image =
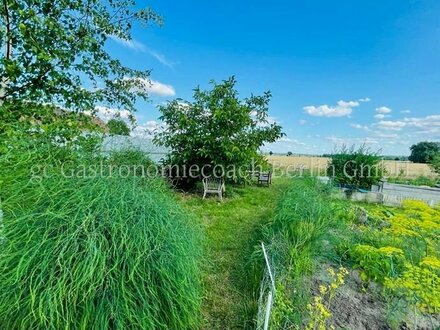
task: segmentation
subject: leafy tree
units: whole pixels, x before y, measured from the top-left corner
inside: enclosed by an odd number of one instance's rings
[[[374,184],[378,183],[385,173],[384,167],[380,164],[381,158],[377,152],[373,152],[364,145],[357,149],[353,146],[349,148],[347,146],[343,146],[329,157],[331,157],[328,169],[328,174],[334,178],[335,182],[350,188],[360,188],[369,189]]]
[[[107,126],[111,135],[123,135],[128,136],[130,133],[130,129],[127,124],[123,121],[119,119],[112,119],[108,121]]]
[[[102,122],[93,117],[80,112],[67,111],[53,105],[43,105],[31,102],[22,103],[20,102],[7,102],[0,106],[0,154],[15,152],[29,152],[29,145],[35,147],[43,145],[48,145],[71,148],[77,150],[82,150],[93,151],[100,143],[103,130]]]
[[[273,152],[271,151],[269,151],[269,155],[272,156],[273,154]]]
[[[411,148],[410,146],[411,154],[408,159],[413,162],[418,163],[428,163],[433,159],[435,155],[440,153],[440,143],[436,142],[432,142],[424,141],[425,142],[420,142],[411,146]]]
[[[61,105],[65,108],[77,110],[92,109],[96,103],[133,110],[137,96],[147,98],[146,87],[149,71],[134,70],[126,67],[118,60],[111,57],[105,49],[106,40],[110,37],[127,41],[131,39],[130,30],[135,22],[146,24],[153,22],[161,23],[161,19],[149,9],[138,9],[134,0],[112,1],[81,0],[59,1],[43,0],[39,1],[19,0],[14,1],[4,0],[0,8],[0,49],[5,51],[0,56],[0,103],[9,100],[30,100]]]
[[[287,151],[287,156],[292,156],[293,154],[290,150],[288,153]]]
[[[261,96],[253,96],[243,99],[239,99],[239,95],[235,87],[237,81],[232,77],[220,83],[211,82],[212,89],[204,91],[197,87],[194,91],[194,102],[188,102],[178,99],[160,107],[161,119],[168,128],[155,136],[155,142],[172,149],[166,163],[178,167],[194,165],[200,167],[205,165],[214,171],[215,166],[224,168],[236,168],[250,166],[253,159],[263,160],[259,153],[259,149],[263,144],[273,142],[284,135],[279,125],[268,121],[269,104],[271,96],[270,92],[266,92]],[[188,178],[185,182],[191,186],[197,178]],[[238,179],[233,174],[233,179]],[[210,169],[206,169],[206,174]]]

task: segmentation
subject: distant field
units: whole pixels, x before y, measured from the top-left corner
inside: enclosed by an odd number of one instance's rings
[[[267,156],[268,161],[273,165],[275,169],[288,169],[292,171],[301,167],[304,169],[311,170],[316,174],[324,172],[330,158],[311,156],[279,156],[273,155],[271,156]],[[404,178],[416,178],[420,176],[434,177],[435,175],[431,170],[427,164],[412,163],[408,161],[399,161],[385,160],[383,162],[387,171],[391,177],[395,177],[400,176]]]

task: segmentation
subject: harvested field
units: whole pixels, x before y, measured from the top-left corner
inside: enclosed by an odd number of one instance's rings
[[[311,170],[313,174],[319,175],[317,174],[324,175],[326,167],[330,159],[325,157],[311,156],[283,156],[273,155],[271,156],[267,156],[268,161],[273,165],[275,170],[283,170],[294,171],[301,168],[305,170]],[[410,179],[422,176],[433,177],[436,175],[431,170],[427,164],[414,163],[407,161],[384,160],[383,162],[390,177],[401,177]]]

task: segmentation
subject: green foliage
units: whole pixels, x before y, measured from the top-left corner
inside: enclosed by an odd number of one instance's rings
[[[0,154],[4,154],[13,152],[26,152],[28,147],[35,148],[39,145],[51,145],[90,152],[95,150],[99,145],[101,141],[100,134],[103,130],[98,120],[91,116],[80,113],[69,111],[65,111],[55,106],[49,105],[43,105],[31,102],[6,102],[0,106]]]
[[[30,166],[43,160],[46,165],[58,163],[50,158],[60,149],[51,147],[46,153],[40,148],[31,153],[0,157],[2,169],[0,180],[4,183],[1,187],[4,229],[2,234],[5,239],[0,249],[0,324],[6,329],[197,329],[199,324],[201,290],[199,283],[200,276],[199,269],[200,253],[199,230],[192,217],[182,210],[161,182],[157,180],[148,180],[134,176],[125,179],[120,177],[67,178],[59,173],[58,168],[53,168],[43,180],[30,180]],[[81,162],[77,158],[75,165],[92,165],[105,159],[82,158]],[[116,155],[110,159],[115,163],[122,158]]]
[[[436,142],[432,142],[424,141],[425,142],[420,142],[411,146],[410,148],[411,152],[411,154],[408,159],[413,162],[416,163],[428,163],[433,160],[434,156],[440,153],[440,143]]]
[[[121,135],[128,136],[130,133],[130,129],[126,123],[122,120],[116,119],[112,119],[108,121],[107,126],[111,135]]]
[[[356,149],[352,145],[349,149],[347,146],[343,146],[338,150],[332,154],[328,169],[329,174],[334,177],[336,183],[360,188],[369,189],[374,184],[378,183],[384,174],[385,170],[380,163],[380,158],[377,152],[373,152],[364,145]]]
[[[364,273],[367,277],[376,281],[383,282],[388,277],[392,278],[402,271],[405,261],[404,254],[402,249],[387,246],[378,248],[368,245],[358,244],[353,246],[350,252],[350,255],[359,267],[364,270]]]
[[[388,182],[395,183],[412,185],[419,186],[427,186],[434,187],[436,184],[438,180],[432,177],[423,176],[423,175],[412,179],[410,179],[399,177],[391,177],[387,179]]]
[[[152,22],[161,23],[161,19],[149,9],[140,9],[134,0],[110,1],[77,0],[67,1],[35,1],[19,0],[17,1],[4,1],[0,9],[0,43],[2,51],[0,57],[0,103],[5,100],[29,100],[59,104],[68,109],[87,110],[93,109],[97,103],[104,103],[110,106],[134,110],[136,96],[146,98],[145,79],[150,75],[148,71],[133,70],[122,65],[120,61],[110,56],[105,46],[109,36],[127,41],[131,39],[130,32],[134,23],[148,24]]]
[[[352,262],[354,267],[360,269],[364,281],[373,280],[384,285],[387,299],[391,302],[399,301],[403,309],[416,307],[422,313],[438,313],[440,306],[440,258],[440,235],[440,210],[429,207],[425,202],[407,200],[403,202],[402,208],[392,208],[381,206],[365,206],[368,210],[366,222],[351,227],[348,241],[339,244],[345,246],[339,250],[343,258],[348,257],[348,261]]]
[[[440,174],[440,153],[432,157],[432,158],[429,163],[430,166],[435,173]]]
[[[278,293],[275,302],[272,323],[292,326],[301,324],[301,320],[307,312],[305,301],[309,300],[310,285],[305,279],[313,272],[316,260],[322,252],[322,241],[329,229],[335,225],[333,206],[327,198],[319,192],[319,184],[311,178],[294,180],[289,188],[285,193],[277,208],[275,217],[268,227],[264,231],[265,240],[268,245],[267,249],[272,260],[278,284],[284,289]],[[282,305],[277,304],[282,301]]]
[[[230,166],[249,168],[253,159],[258,157],[260,147],[265,143],[275,141],[283,135],[281,128],[278,124],[268,122],[268,107],[271,96],[270,91],[261,96],[254,96],[241,100],[235,87],[236,80],[232,77],[219,84],[211,81],[212,89],[204,92],[198,87],[194,90],[193,103],[180,100],[175,100],[159,108],[161,115],[160,119],[167,125],[167,129],[157,135],[156,142],[170,148],[171,152],[168,163],[179,166],[188,166],[195,165],[201,167],[207,165],[212,167],[206,169],[206,173],[213,172],[216,165],[221,166],[227,171]],[[235,176],[230,179],[237,179]]]
[[[437,314],[440,310],[440,260],[435,258],[434,257],[436,264],[433,266],[424,262],[419,266],[407,265],[407,269],[403,272],[402,276],[396,279],[391,279],[387,278],[385,281],[385,287],[390,290],[396,295],[403,298],[412,304],[416,306],[422,311],[426,313]]]

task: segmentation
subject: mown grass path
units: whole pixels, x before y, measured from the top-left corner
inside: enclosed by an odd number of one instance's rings
[[[252,328],[257,306],[257,298],[254,293],[255,281],[259,280],[252,277],[251,266],[251,257],[255,245],[260,241],[260,228],[272,218],[278,200],[287,186],[288,182],[284,180],[275,180],[271,187],[255,187],[235,188],[227,187],[227,197],[222,203],[214,197],[203,200],[197,196],[183,196],[183,202],[190,211],[197,215],[202,222],[205,234],[205,256],[203,270],[203,278],[204,294],[202,306],[203,329],[245,329]]]

